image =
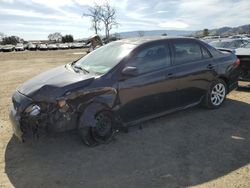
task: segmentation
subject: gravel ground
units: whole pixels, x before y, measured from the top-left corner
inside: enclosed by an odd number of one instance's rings
[[[23,144],[18,142],[12,135],[12,130],[8,116],[11,99],[11,95],[17,86],[34,76],[46,70],[72,61],[80,57],[83,50],[67,50],[63,51],[33,52],[26,51],[22,52],[0,53],[0,69],[1,73],[0,96],[0,187],[9,187],[26,188],[53,187],[116,188],[141,187],[145,188],[192,187],[217,187],[221,188],[240,187],[250,188],[250,89],[244,89],[232,92],[222,107],[217,110],[208,110],[197,107],[175,113],[143,123],[141,129],[137,126],[130,129],[128,134],[122,133],[117,134],[114,141],[107,145],[102,145],[93,148],[89,148],[83,145],[75,132],[52,134],[47,135],[37,140]],[[250,83],[239,83],[244,86]]]

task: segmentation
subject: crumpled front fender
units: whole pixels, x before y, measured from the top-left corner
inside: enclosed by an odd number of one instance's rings
[[[95,114],[96,114],[101,111],[108,108],[108,106],[102,103],[91,103],[91,104],[87,106],[84,112],[81,116],[79,120],[79,125],[78,127],[79,129],[85,127],[95,127],[96,125]]]

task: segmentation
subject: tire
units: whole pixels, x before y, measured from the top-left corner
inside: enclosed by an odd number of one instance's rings
[[[84,127],[84,126],[78,129],[79,134],[84,144],[91,147],[95,146],[99,144],[105,144],[109,143],[112,139],[114,134],[113,124],[114,126],[114,119],[112,113],[108,111],[101,111],[94,115],[95,117],[96,122],[95,126],[91,127]]]
[[[223,103],[225,100],[227,93],[227,85],[224,80],[220,79],[216,79],[218,80],[213,81],[210,85],[205,96],[204,101],[203,103],[206,108],[211,109],[216,109],[220,107]]]
[[[114,119],[112,113],[108,111],[101,111],[95,115],[96,122],[96,126],[91,128],[91,133],[93,138],[96,142],[101,144],[105,144],[109,143],[112,139],[114,134]]]
[[[91,127],[85,127],[78,129],[78,131],[79,135],[82,140],[84,144],[90,147],[92,147],[98,145],[98,144],[93,138],[91,132]]]

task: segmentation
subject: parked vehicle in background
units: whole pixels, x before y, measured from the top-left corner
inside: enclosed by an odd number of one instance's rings
[[[38,49],[42,51],[44,51],[48,50],[48,48],[46,44],[40,44],[39,46],[38,44]]]
[[[101,39],[99,35],[94,35],[86,41],[86,45],[87,43],[86,47],[88,48],[87,53],[89,53],[94,50],[97,49],[105,44],[102,39]]]
[[[68,45],[64,43],[65,44],[58,44],[58,48],[61,49],[68,49],[70,47]]]
[[[28,50],[28,43],[25,43],[23,44],[24,50]]]
[[[58,50],[58,46],[55,44],[48,44],[47,46],[49,50]]]
[[[141,37],[132,39],[126,39],[110,43],[99,48],[78,60],[66,65],[61,66],[41,74],[26,82],[13,94],[12,99],[13,105],[11,109],[10,117],[15,135],[22,141],[31,136],[36,137],[45,130],[58,132],[76,129],[85,144],[90,145],[109,142],[117,129],[123,128],[179,110],[201,104],[208,108],[213,109],[219,108],[223,103],[227,94],[238,86],[239,66],[239,61],[234,54],[219,51],[202,41],[190,38],[158,38]]]
[[[29,43],[27,49],[33,51],[37,50],[37,46],[35,44]]]
[[[250,43],[248,43],[248,44],[243,47],[245,48],[239,48],[235,50],[235,52],[237,56],[240,60],[241,62],[240,66],[242,70],[242,74],[240,75],[239,80],[246,81],[250,81]]]
[[[16,43],[15,50],[16,51],[24,51],[25,50],[23,44],[22,43],[18,43],[17,45]]]
[[[9,52],[14,51],[15,47],[14,45],[5,45],[2,47],[2,51],[5,52]]]
[[[206,36],[208,37],[203,37],[201,40],[207,43],[217,40],[221,38],[220,36]]]
[[[249,40],[250,38],[246,35],[232,35],[234,36],[229,36],[230,39],[240,39]]]
[[[221,48],[236,49],[242,47],[248,43],[248,41],[243,39],[221,39],[219,40],[213,41],[209,43],[212,46],[219,49]]]
[[[77,48],[77,47],[76,43],[72,43],[71,45],[71,49]]]
[[[73,44],[74,43],[64,43],[67,44],[69,48],[72,48]]]
[[[48,44],[47,46],[49,50],[58,50],[58,46],[55,44]]]
[[[83,48],[85,45],[85,43],[73,43],[71,48]]]

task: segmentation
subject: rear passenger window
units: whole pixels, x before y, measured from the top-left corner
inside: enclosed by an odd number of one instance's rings
[[[198,60],[201,60],[203,56],[200,45],[194,42],[184,41],[178,41],[173,43],[175,57],[174,64],[183,64]]]
[[[156,70],[170,66],[171,62],[170,61],[170,52],[169,48],[164,45],[158,45],[154,46],[148,47],[139,52],[128,65],[137,67],[139,74],[148,72]]]
[[[206,59],[211,57],[209,53],[206,51],[208,50],[206,50],[202,47],[201,46],[202,54],[203,58]]]

